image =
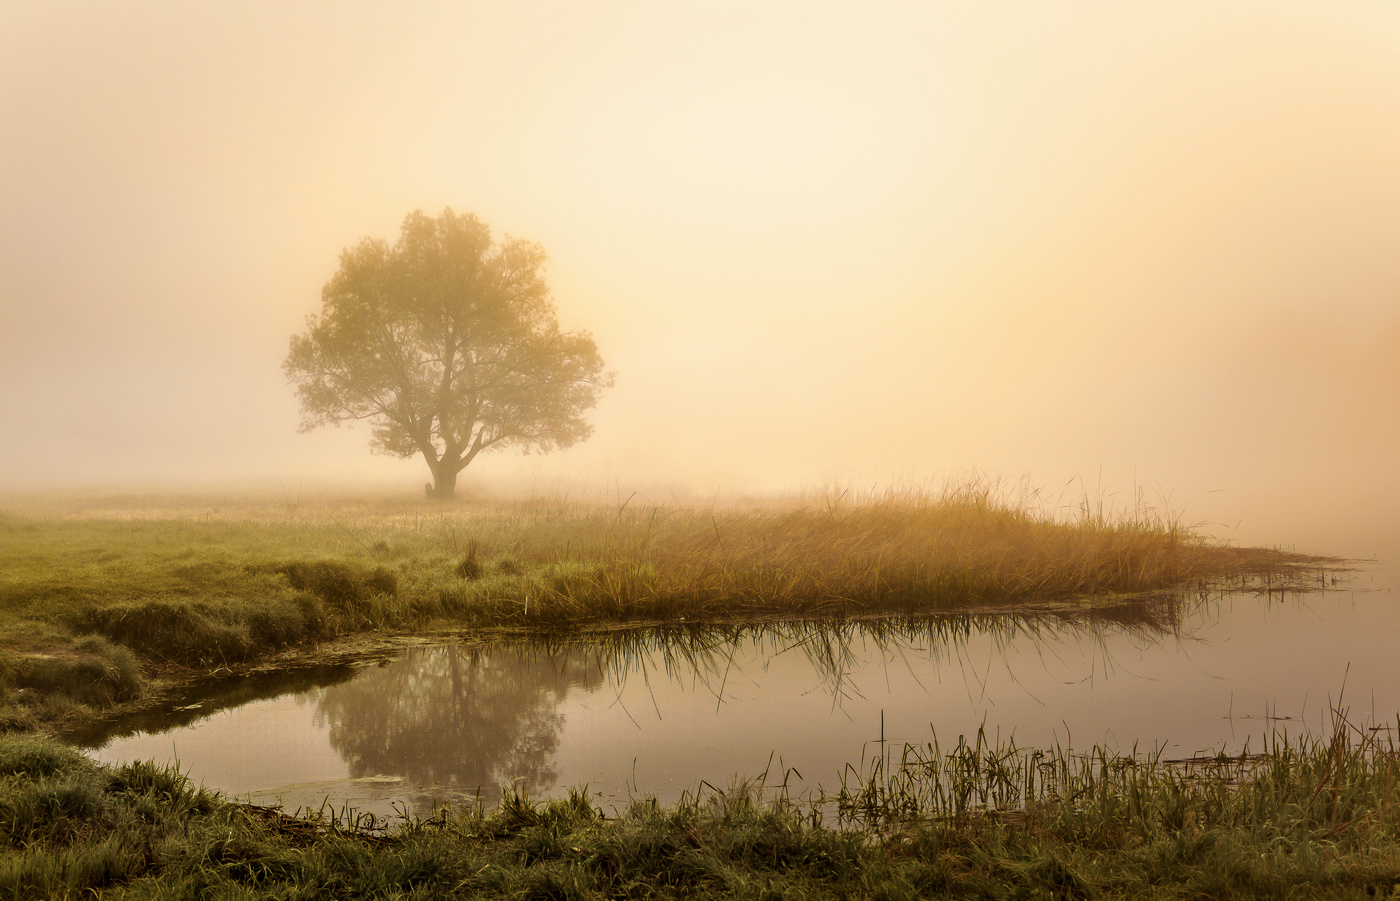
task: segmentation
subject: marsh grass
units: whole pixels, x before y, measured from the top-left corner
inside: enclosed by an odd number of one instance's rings
[[[1400,762],[1394,745],[1336,715],[1333,734],[1319,739],[1278,737],[1258,753],[1178,761],[1061,749],[1031,750],[973,740],[881,757],[878,768],[870,760],[838,802],[859,813],[838,829],[823,824],[822,801],[794,799],[764,777],[723,789],[703,785],[670,807],[643,799],[611,813],[594,808],[585,789],[542,803],[508,792],[493,811],[479,805],[391,822],[328,808],[299,816],[230,802],[192,788],[177,772],[147,763],[104,768],[50,739],[0,735],[0,895],[7,897],[202,897],[837,898],[1356,898],[1390,894],[1400,878]]]
[[[918,614],[953,609],[1007,609],[1018,604],[1130,594],[1221,580],[1272,591],[1318,584],[1332,561],[1210,542],[1172,518],[1143,507],[1114,516],[1086,503],[1067,517],[1001,498],[988,487],[973,485],[927,494],[821,498],[722,507],[648,506],[632,501],[606,506],[540,500],[491,503],[329,499],[315,503],[220,498],[9,499],[0,520],[0,724],[15,728],[64,714],[63,704],[100,706],[132,695],[125,675],[103,676],[104,694],[67,693],[36,715],[33,686],[44,681],[42,655],[109,662],[122,674],[131,669],[107,652],[81,651],[75,642],[94,635],[135,653],[147,673],[181,667],[207,671],[240,664],[286,647],[354,633],[448,626],[558,632],[618,623]],[[19,672],[30,672],[30,695],[22,694]]]
[[[836,806],[839,822],[890,835],[914,825],[935,821],[955,827],[981,818],[1104,831],[1093,824],[1126,821],[1145,836],[1158,831],[1207,830],[1292,822],[1330,837],[1362,821],[1388,815],[1400,824],[1400,750],[1393,727],[1357,727],[1344,711],[1333,707],[1331,728],[1325,735],[1274,733],[1265,737],[1262,749],[1169,760],[1161,752],[1117,754],[1098,746],[1081,755],[1059,745],[1050,749],[1023,749],[1012,741],[990,742],[983,731],[943,749],[936,736],[923,745],[905,743],[897,750],[882,739],[873,743],[876,752],[845,768],[839,790],[828,800]]]
[[[956,871],[987,887],[1003,880],[1015,882],[1037,874],[1052,877],[1053,889],[1075,897],[1125,896],[1170,886],[1167,896],[1198,897],[1391,896],[1400,880],[1400,751],[1391,728],[1361,728],[1335,707],[1329,735],[1273,733],[1261,750],[1170,760],[1159,754],[1115,754],[1097,747],[1082,755],[1065,748],[1033,749],[990,743],[982,732],[941,749],[937,740],[893,750],[877,741],[875,754],[846,770],[839,791],[831,798],[844,825],[878,836],[885,847],[924,848],[935,835],[944,853],[960,859]],[[1017,862],[1036,862],[1029,871]]]

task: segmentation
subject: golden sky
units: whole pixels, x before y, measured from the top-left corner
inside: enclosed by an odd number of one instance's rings
[[[913,484],[975,469],[1072,495],[1105,484],[1127,503],[1135,481],[1195,517],[1235,525],[1245,537],[1288,542],[1287,511],[1330,502],[1332,521],[1396,506],[1400,407],[1400,6],[1392,2],[879,3],[675,2],[329,3],[10,2],[0,5],[0,479],[10,489],[98,483],[295,485],[356,480],[421,485],[426,467],[368,455],[365,428],[297,434],[298,405],[279,365],[344,249],[366,235],[394,240],[405,212],[473,211],[497,232],[543,243],[562,325],[591,330],[618,382],[594,413],[595,437],[564,454],[483,458],[463,475],[485,485],[525,483],[708,492]]]

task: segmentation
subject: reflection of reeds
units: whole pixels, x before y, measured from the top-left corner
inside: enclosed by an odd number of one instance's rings
[[[1181,636],[1186,622],[1215,610],[1220,595],[1195,590],[1161,593],[1100,606],[1060,606],[1037,611],[962,613],[917,617],[824,618],[790,621],[716,623],[599,630],[569,635],[550,633],[535,638],[497,645],[505,653],[586,663],[587,672],[602,672],[620,691],[630,679],[640,679],[649,686],[654,677],[708,691],[722,704],[729,679],[740,675],[745,661],[769,661],[782,654],[801,654],[837,704],[846,696],[851,674],[865,670],[874,659],[954,661],[973,636],[989,636],[997,648],[1005,650],[1015,641],[1058,642],[1070,636],[1105,643],[1106,634],[1125,634],[1144,644],[1172,635]]]

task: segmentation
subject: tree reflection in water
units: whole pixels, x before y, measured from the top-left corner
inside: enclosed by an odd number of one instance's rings
[[[557,776],[552,764],[563,720],[557,708],[572,687],[592,689],[605,680],[597,662],[582,654],[516,647],[472,648],[445,646],[411,649],[403,657],[353,681],[321,690],[314,699],[333,748],[346,759],[352,778],[391,774],[442,797],[463,797],[481,790],[484,801],[494,800],[498,786],[507,785],[536,795],[554,786]]]

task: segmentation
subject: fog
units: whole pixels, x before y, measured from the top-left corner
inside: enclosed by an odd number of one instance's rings
[[[0,5],[0,488],[24,491],[79,487],[361,486],[416,491],[428,475],[422,461],[371,456],[365,426],[298,434],[298,403],[279,366],[346,248],[368,235],[393,241],[406,212],[474,212],[497,233],[541,242],[562,326],[591,330],[617,382],[593,414],[594,437],[564,453],[485,456],[463,474],[467,489],[643,491],[647,497],[914,486],[981,471],[1075,504],[1084,493],[1130,506],[1139,490],[1225,537],[1355,554],[1379,551],[1369,537],[1399,503],[1400,357],[1400,7],[1390,2],[789,4],[771,3],[20,3]]]

